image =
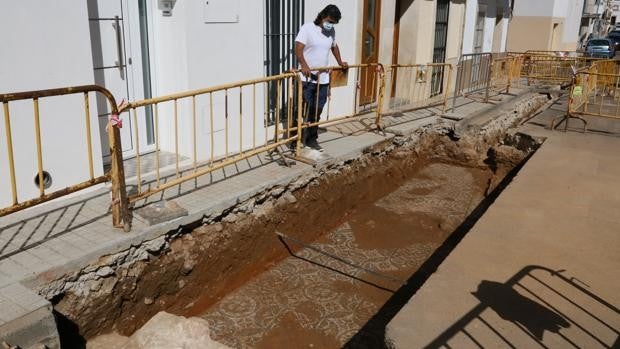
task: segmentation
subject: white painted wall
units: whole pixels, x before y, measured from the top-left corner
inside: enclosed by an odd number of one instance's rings
[[[463,2],[463,3],[450,2],[450,7],[447,44],[446,47],[446,62],[448,63],[455,64],[458,60],[464,45],[462,41],[464,37],[465,28],[464,24],[467,4]]]
[[[495,25],[497,10],[497,3],[494,1],[487,1],[487,8],[484,29],[483,52],[492,52],[493,39],[494,35]]]
[[[478,0],[467,0],[465,7],[465,24],[463,36],[463,45],[462,54],[468,54],[473,53],[475,40],[475,27],[478,10],[481,6],[486,8],[486,14],[484,24],[483,52],[491,52],[493,47],[493,41],[496,17],[498,9],[504,9],[502,23],[501,27],[503,31],[501,35],[501,51],[504,51],[506,46],[508,22],[510,4],[509,0],[489,0],[485,2],[481,2]]]
[[[546,17],[548,16],[552,16],[556,8],[556,6],[573,0],[562,0],[558,1],[554,0],[514,0],[514,7],[513,16],[531,16],[535,17],[540,16]]]
[[[576,0],[572,1],[558,1],[561,10],[557,11],[565,17],[565,21],[563,35],[563,41],[568,43],[577,42],[579,41],[579,30],[581,23],[581,19],[583,7],[584,0]]]
[[[501,28],[502,27],[501,47],[500,52],[505,52],[507,48],[507,44],[508,30],[510,19],[509,21],[510,15],[510,9],[506,8],[504,13],[504,17],[502,20]]]
[[[205,18],[205,4],[200,1],[178,1],[170,17],[164,17],[159,10],[153,14],[155,38],[153,55],[155,68],[155,95],[161,95],[216,86],[237,81],[260,78],[264,75],[263,61],[264,57],[264,10],[262,2],[243,2],[236,12],[239,20],[234,23],[206,23]],[[211,156],[211,147],[210,104],[208,95],[203,95],[196,98],[197,120],[196,134],[197,140],[198,160],[205,160]],[[179,148],[183,156],[193,157],[193,119],[191,98],[178,101],[179,129]],[[225,155],[225,126],[226,120],[224,92],[213,94],[213,108],[215,156]],[[229,91],[228,126],[229,153],[237,152],[240,146],[239,117],[239,89]],[[162,149],[173,152],[175,148],[173,114],[173,102],[160,104],[160,129]],[[254,115],[249,115],[252,104],[253,87],[244,88],[244,124],[243,147],[246,148],[252,145],[251,133]],[[262,112],[264,104],[264,94],[263,85],[258,85],[256,91],[256,109]],[[264,128],[258,128],[257,138],[264,140]],[[263,115],[256,116],[258,126],[263,126]]]
[[[573,43],[579,41],[579,28],[581,24],[581,18],[584,4],[584,0],[547,0],[543,1],[537,0],[520,0],[515,1],[514,16],[535,17],[553,17],[559,19],[564,19],[562,39],[562,43]]]
[[[4,33],[0,61],[0,93],[53,88],[68,86],[92,84],[94,80],[86,1],[68,0],[46,1],[29,0],[3,1],[0,13],[0,32]],[[44,161],[43,166],[52,176],[54,185],[47,191],[53,191],[88,179],[88,174],[83,95],[49,98],[40,100],[40,112]],[[33,181],[37,173],[37,164],[32,103],[16,102],[10,104],[11,122],[19,201],[38,197],[38,190]],[[9,206],[11,197],[7,158],[6,131],[3,120],[0,126],[0,207]],[[95,175],[102,174],[102,165],[95,99],[91,98],[91,124],[95,170]]]
[[[466,4],[465,23],[463,37],[463,45],[462,54],[468,54],[473,53],[474,43],[475,26],[478,8],[478,0],[467,0]]]
[[[154,15],[155,40],[152,55],[156,69],[154,95],[161,95],[263,77],[264,73],[264,3],[256,1],[248,2],[242,1],[238,12],[239,20],[235,23],[204,23],[204,2],[177,1],[171,17],[163,17],[158,10]],[[359,46],[361,7],[359,1],[342,0],[338,1],[306,1],[305,22],[311,22],[322,8],[330,3],[337,4],[344,17],[336,27],[337,37],[343,60],[353,63],[359,61]],[[230,89],[228,95],[228,153],[239,151],[241,136],[244,150],[250,148],[256,141],[252,132],[254,123],[254,91],[251,85],[243,89],[243,120],[239,120],[239,89]],[[211,152],[210,104],[207,95],[197,98],[197,138],[198,160],[209,159]],[[179,129],[182,134],[179,145],[181,153],[188,157],[193,156],[192,112],[191,99],[178,101]],[[213,94],[215,156],[225,155],[226,125],[224,92]],[[173,102],[161,104],[159,108],[161,144],[162,150],[174,151]],[[331,115],[336,116],[351,113],[355,74],[351,73],[349,86],[337,88],[332,91]],[[257,144],[264,143],[265,135],[263,117],[265,89],[263,84],[256,86],[256,138]],[[273,133],[273,126],[267,136],[271,140]],[[329,63],[335,65],[336,61],[331,57]],[[240,136],[240,124],[244,132]]]

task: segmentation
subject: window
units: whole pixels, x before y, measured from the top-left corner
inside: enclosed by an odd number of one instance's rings
[[[435,35],[434,39],[433,62],[436,63],[445,63],[448,26],[450,0],[438,0],[436,10]],[[443,91],[443,76],[444,72],[443,69],[434,68],[433,71],[431,85],[431,96],[440,95]]]
[[[265,57],[264,64],[266,76],[276,75],[286,71],[297,67],[298,63],[294,53],[295,37],[304,20],[305,10],[305,0],[265,0]],[[270,107],[269,124],[273,124],[275,120],[275,107],[277,95],[277,91],[275,83],[269,85],[268,97]],[[283,92],[281,97],[283,102],[289,98]]]

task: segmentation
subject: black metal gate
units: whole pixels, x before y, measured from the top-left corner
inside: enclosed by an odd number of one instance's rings
[[[264,63],[266,76],[276,75],[297,67],[298,63],[294,53],[295,37],[300,28],[303,23],[305,12],[305,0],[265,0],[265,58]],[[275,82],[269,84],[268,92],[269,108],[269,123],[272,124],[275,119],[275,109],[277,94],[277,87]],[[281,96],[281,105],[285,105],[289,97],[286,93],[286,89],[283,89]]]
[[[434,45],[433,54],[433,63],[445,63],[448,26],[449,10],[450,0],[437,0]],[[433,69],[431,91],[431,96],[435,96],[441,94],[443,91],[443,83],[444,69]]]

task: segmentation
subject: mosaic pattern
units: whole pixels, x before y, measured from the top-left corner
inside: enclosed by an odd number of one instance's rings
[[[439,216],[445,222],[443,229],[450,232],[457,227],[468,213],[475,207],[482,197],[473,190],[466,190],[462,188],[471,188],[476,184],[470,169],[437,163],[429,165],[419,172],[416,179],[407,182],[396,191],[378,201],[376,205],[398,214],[404,215],[414,212],[424,213],[430,215]]]
[[[333,282],[341,282],[353,285],[360,282],[352,278],[329,270],[329,268],[363,279],[363,271],[308,249],[303,249],[297,256],[312,261],[316,264],[297,258],[289,258],[220,302],[203,316],[211,325],[213,338],[235,348],[251,348],[256,346],[264,335],[274,329],[285,315],[292,315],[302,328],[319,331],[343,344],[356,333],[359,329],[379,308],[380,304],[373,303],[357,293],[343,291],[343,287],[335,288]],[[427,258],[434,248],[433,244],[421,244],[393,250],[363,250],[356,246],[351,228],[346,224],[328,236],[328,243],[312,245],[322,250],[374,270],[385,272],[414,267]]]
[[[214,306],[203,316],[211,325],[213,338],[235,348],[251,348],[265,344],[264,340],[272,333],[280,333],[282,341],[292,338],[292,348],[305,341],[314,341],[318,335],[343,345],[357,333],[360,329],[382,306],[391,293],[372,286],[368,283],[395,290],[400,285],[371,275],[361,270],[309,249],[303,249],[294,257],[290,257],[228,296]],[[434,217],[441,221],[442,231],[450,231],[458,226],[481,197],[476,193],[475,175],[470,170],[443,164],[431,164],[398,189],[376,202],[373,207],[377,207],[404,218],[420,214]],[[381,227],[364,232],[352,229],[350,223],[345,223],[338,229],[328,234],[322,242],[312,243],[314,247],[369,269],[391,275],[409,275],[431,255],[441,239],[436,237],[425,240],[405,243],[388,248],[365,248],[356,238],[368,239],[365,234],[387,234],[389,226]],[[351,225],[356,218],[366,222],[373,221],[373,210],[364,212],[365,216],[351,218]],[[373,333],[363,333],[364,344],[374,343]],[[419,235],[421,227],[411,226],[411,233]],[[297,333],[305,331],[306,337]]]

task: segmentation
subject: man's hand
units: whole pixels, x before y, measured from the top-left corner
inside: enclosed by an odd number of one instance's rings
[[[302,64],[301,69],[302,74],[307,77],[309,77],[311,75],[311,71],[307,64]]]
[[[340,64],[340,66],[343,70],[347,70],[348,68],[349,67],[347,62],[340,62],[339,66]]]

